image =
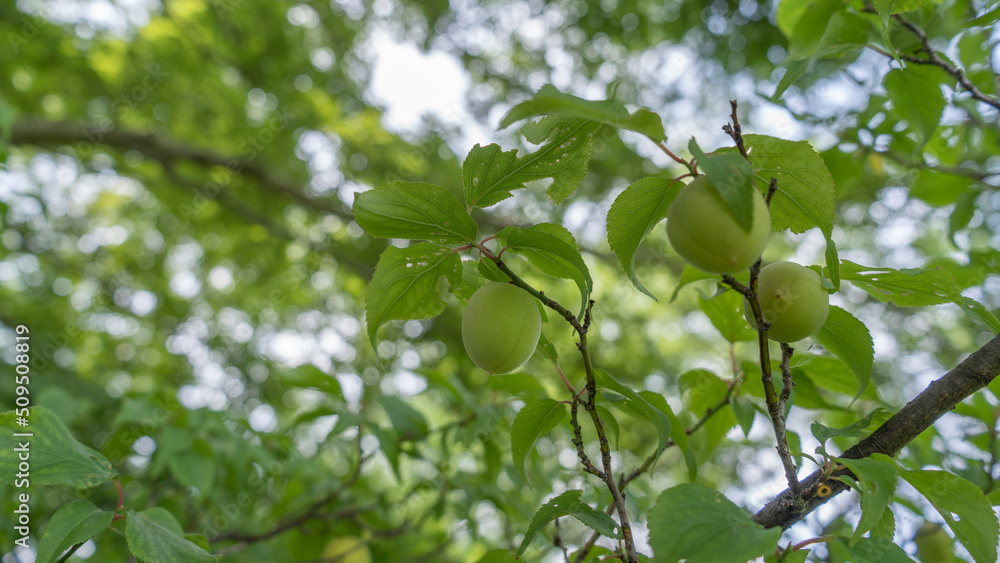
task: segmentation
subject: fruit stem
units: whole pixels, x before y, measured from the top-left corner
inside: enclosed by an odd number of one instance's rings
[[[835,535],[825,535],[806,540],[790,546],[784,552],[789,553],[800,550],[809,545],[828,542],[837,540]]]
[[[575,403],[577,399],[578,395],[577,391],[573,387],[566,376],[557,360],[552,359],[553,364],[557,372],[560,376],[564,384],[569,391],[573,397],[573,402]]]
[[[117,477],[112,479],[112,481],[115,486],[118,493],[119,499],[116,507],[116,511],[122,510],[124,503],[124,494],[123,489],[120,482]]]
[[[674,153],[666,146],[664,142],[660,141],[654,141],[659,148],[667,155],[676,162],[685,166],[690,169],[691,165],[686,161],[679,157]]]

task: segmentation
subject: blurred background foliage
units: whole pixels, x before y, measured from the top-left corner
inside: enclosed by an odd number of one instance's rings
[[[32,400],[57,411],[78,439],[104,453],[121,473],[128,508],[166,507],[188,532],[204,534],[225,561],[304,561],[317,559],[329,537],[365,537],[376,561],[478,561],[491,550],[516,548],[531,516],[551,492],[585,484],[566,427],[541,439],[527,466],[532,488],[511,465],[509,427],[518,408],[532,398],[560,395],[559,377],[539,354],[516,375],[490,377],[467,360],[460,341],[458,302],[434,321],[411,321],[384,328],[374,350],[365,337],[362,300],[383,242],[369,238],[351,219],[353,194],[394,179],[430,182],[461,192],[461,160],[475,142],[530,150],[512,129],[495,129],[504,112],[548,82],[580,96],[648,106],[663,117],[671,148],[681,152],[693,135],[705,149],[724,146],[730,99],[738,100],[744,132],[812,141],[836,179],[838,202],[835,238],[842,257],[868,266],[948,268],[968,295],[995,311],[1000,307],[1000,148],[997,107],[973,99],[937,67],[908,65],[906,82],[888,76],[898,66],[881,37],[881,21],[863,2],[578,0],[526,1],[2,0],[0,15],[0,336],[4,362],[13,363],[13,326],[28,325],[33,349]],[[698,304],[716,290],[712,280],[686,286],[670,301],[683,267],[658,227],[640,249],[638,275],[660,300],[654,302],[627,284],[605,240],[604,218],[613,198],[628,184],[646,175],[678,176],[682,171],[640,136],[600,129],[589,172],[574,198],[557,208],[534,188],[477,216],[485,236],[509,224],[562,222],[577,236],[595,279],[595,357],[619,379],[664,395],[687,425],[698,419],[746,369],[749,377],[739,392],[743,426],[728,405],[690,438],[701,463],[699,479],[754,511],[784,487],[766,418],[744,409],[763,404],[751,367],[755,345],[725,343]],[[851,405],[853,378],[838,361],[800,365],[789,426],[810,453],[809,421],[845,426],[878,405],[895,410],[992,334],[953,304],[913,310],[876,301],[847,286],[833,300],[865,322],[876,340],[876,366],[866,395]],[[997,99],[997,2],[940,0],[905,15],[981,92]],[[902,454],[908,464],[945,467],[991,492],[997,475],[997,396],[989,389],[926,433]],[[679,453],[672,450],[628,491],[630,511],[642,515],[661,489],[687,479]],[[822,264],[823,236],[813,232],[773,237],[764,259]],[[83,495],[99,506],[114,506],[118,494],[108,485],[88,493],[53,486],[31,497],[38,530],[57,507]],[[845,495],[787,533],[787,540],[807,538],[858,518],[857,500]],[[648,455],[653,430],[623,415],[616,465],[631,469]],[[105,532],[76,555],[94,561],[128,561],[124,537]],[[814,50],[833,14],[849,12],[867,31]],[[545,328],[574,384],[582,378],[568,331],[552,322]],[[909,550],[925,509],[916,498],[897,514],[897,541]],[[887,37],[900,54],[920,55],[920,38],[893,19]],[[573,284],[535,276],[515,262],[538,287],[571,301]],[[561,560],[551,539],[534,541],[525,560]],[[571,548],[583,542],[587,530],[568,521],[561,535]],[[802,75],[780,98],[772,96],[791,67]],[[0,486],[3,514],[12,514],[13,488]],[[604,507],[608,500],[591,485],[583,500]],[[7,525],[0,528],[0,553],[13,548]],[[0,404],[13,405],[12,385],[3,384]],[[636,537],[645,542],[645,522],[639,517]],[[840,561],[820,547],[812,556]]]

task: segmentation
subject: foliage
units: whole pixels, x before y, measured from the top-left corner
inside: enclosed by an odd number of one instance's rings
[[[279,2],[182,0],[140,7],[109,3],[113,16],[74,12],[57,1],[19,2],[0,14],[0,80],[0,277],[0,348],[8,376],[0,387],[0,552],[41,561],[318,561],[330,537],[362,538],[376,561],[640,561],[912,561],[916,531],[924,521],[944,524],[960,558],[980,562],[997,560],[998,405],[1000,274],[996,53],[1000,8],[994,0],[656,2]],[[831,294],[831,312],[818,334],[791,347],[768,342],[756,290],[760,262],[734,275],[710,276],[687,265],[669,246],[661,223],[680,188],[705,173],[742,226],[749,227],[752,189],[767,197],[773,231],[762,262],[789,260],[814,268]],[[393,123],[375,88],[380,35],[448,54],[470,77],[464,107],[405,131]],[[460,309],[487,280],[512,283],[531,293],[544,313],[539,350],[518,373],[490,377],[464,356]],[[429,79],[396,77],[415,92]],[[875,444],[858,459],[852,445]]]

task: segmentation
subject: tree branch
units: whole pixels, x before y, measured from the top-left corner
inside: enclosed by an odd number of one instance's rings
[[[926,33],[918,26],[897,13],[893,17],[904,27],[917,37],[922,46],[922,51],[926,53],[927,58],[921,58],[909,55],[900,54],[900,58],[913,63],[937,66],[951,76],[977,100],[1000,110],[1000,100],[987,95],[978,89],[961,69],[941,57],[933,47]]]
[[[990,383],[1000,372],[1000,336],[996,336],[984,346],[969,356],[941,378],[933,382],[921,393],[870,435],[846,451],[841,457],[849,459],[859,459],[868,457],[873,453],[882,453],[893,458],[910,442],[963,400]],[[797,494],[787,490],[771,501],[753,517],[754,521],[766,527],[780,527],[786,529],[848,487],[835,479],[825,479],[822,471],[817,471],[801,482],[801,491]],[[832,488],[832,494],[822,497],[815,493],[822,484]],[[834,472],[832,476],[851,475],[846,469]]]
[[[221,154],[208,149],[196,148],[153,133],[133,131],[114,127],[93,125],[86,126],[71,122],[50,122],[22,119],[12,123],[10,145],[33,145],[45,147],[77,143],[88,143],[112,147],[122,150],[135,150],[150,158],[162,163],[186,161],[207,166],[225,167],[234,173],[243,172],[257,179],[260,184],[272,191],[280,193],[308,207],[335,215],[345,220],[351,220],[354,216],[339,204],[328,199],[314,198],[304,193],[298,184],[275,174],[267,166],[256,159],[238,155]]]

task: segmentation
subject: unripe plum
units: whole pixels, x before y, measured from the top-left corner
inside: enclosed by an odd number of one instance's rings
[[[462,335],[465,348],[472,361],[491,374],[502,374],[511,372],[526,362],[533,353],[539,340],[541,327],[541,317],[534,297],[525,290],[507,283],[491,282],[478,289],[469,300],[463,314]]]
[[[917,555],[923,563],[949,563],[955,560],[954,553],[954,541],[940,524],[930,523],[924,523],[917,531],[914,540],[917,546]]]
[[[792,262],[783,261],[767,265],[759,271],[757,294],[764,320],[771,323],[768,335],[770,339],[780,342],[794,342],[812,335],[822,327],[829,313],[829,295],[822,285],[820,277],[814,270]],[[744,315],[750,324],[756,328],[756,323],[749,301],[744,298]]]
[[[722,197],[708,181],[705,175],[697,177],[679,192],[668,210],[666,228],[669,241],[676,252],[695,267],[711,273],[734,273],[745,269],[755,262],[768,242],[771,229],[771,221],[767,206],[759,191],[753,189],[753,220],[751,229],[748,233],[736,221]]]
[[[350,536],[344,536],[331,539],[326,545],[323,552],[323,559],[335,560],[341,563],[372,563],[372,559],[370,551],[368,547],[361,539]]]

